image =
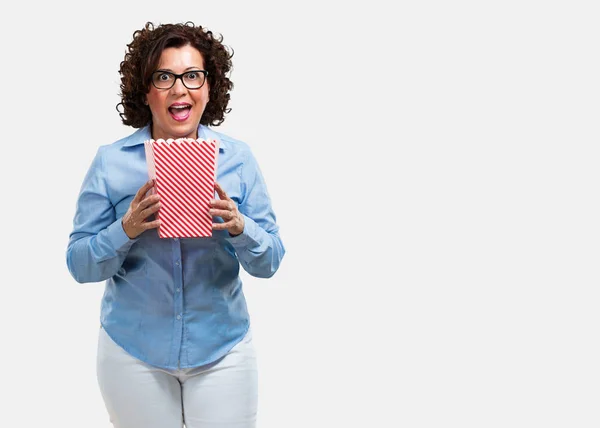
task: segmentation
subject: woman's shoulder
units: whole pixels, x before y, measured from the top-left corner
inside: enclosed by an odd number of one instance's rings
[[[222,147],[224,151],[229,151],[232,153],[237,153],[242,154],[245,152],[250,152],[251,150],[249,144],[241,140],[226,134],[207,127],[206,129],[208,138],[211,138],[210,134],[214,134],[212,138],[218,138]]]
[[[144,143],[144,141],[151,139],[151,135],[150,131],[149,126],[145,126],[136,130],[128,135],[117,140],[108,145],[120,148],[123,147],[129,147],[139,145]]]
[[[106,155],[111,154],[117,154],[129,148],[134,146],[143,145],[146,140],[150,139],[150,133],[148,127],[144,127],[138,129],[123,137],[115,141],[108,143],[103,144],[99,146],[99,151]]]

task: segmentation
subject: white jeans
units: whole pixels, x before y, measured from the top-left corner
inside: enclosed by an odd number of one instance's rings
[[[184,422],[187,428],[254,428],[256,424],[258,390],[256,357],[251,331],[223,358],[212,364],[190,369],[168,370],[155,367],[135,359],[114,342],[102,328],[100,328],[97,359],[97,372],[99,385],[111,422],[115,428],[181,428]]]

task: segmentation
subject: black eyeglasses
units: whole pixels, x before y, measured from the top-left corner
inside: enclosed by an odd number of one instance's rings
[[[169,89],[173,87],[177,79],[181,79],[185,87],[189,89],[198,89],[202,87],[206,80],[206,76],[208,75],[208,71],[204,70],[194,70],[186,72],[182,74],[176,74],[168,71],[158,70],[152,73],[152,84],[158,89]]]

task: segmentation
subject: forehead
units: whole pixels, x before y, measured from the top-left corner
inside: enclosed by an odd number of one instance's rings
[[[175,71],[182,71],[191,67],[204,68],[204,63],[202,55],[197,49],[190,45],[186,45],[178,48],[172,47],[164,49],[160,57],[158,67],[163,69],[166,68]]]

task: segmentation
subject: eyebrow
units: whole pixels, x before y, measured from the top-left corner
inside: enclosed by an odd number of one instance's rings
[[[184,72],[190,70],[202,70],[202,67],[192,66],[185,69]],[[157,70],[158,71],[167,71],[173,73],[174,73],[174,71],[170,69],[166,68],[162,68]]]

